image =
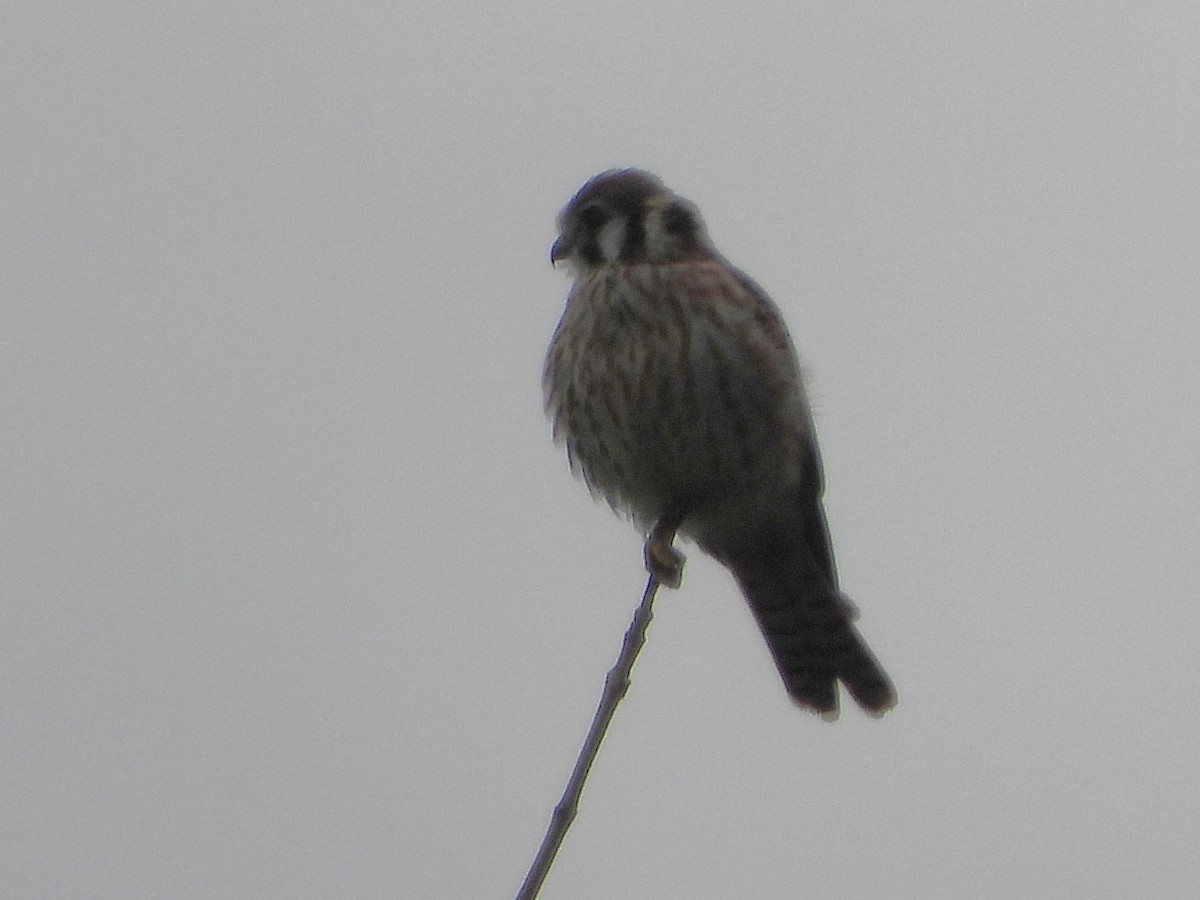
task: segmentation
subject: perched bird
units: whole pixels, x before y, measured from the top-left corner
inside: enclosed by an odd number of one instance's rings
[[[646,567],[665,585],[678,588],[683,558],[671,545],[678,532],[731,570],[754,613],[788,691],[796,704],[831,719],[837,717],[839,680],[867,713],[881,715],[896,703],[894,687],[854,626],[857,610],[839,589],[822,500],[823,474],[812,418],[795,351],[779,310],[758,285],[724,259],[712,244],[696,207],[646,171],[623,169],[602,172],[584,184],[559,215],[560,234],[551,249],[551,263],[565,262],[575,278],[550,345],[543,376],[546,406],[556,439],[565,444],[570,465],[594,491],[646,532]]]

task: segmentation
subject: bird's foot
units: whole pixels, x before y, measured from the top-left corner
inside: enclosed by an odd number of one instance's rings
[[[645,565],[648,572],[662,585],[671,589],[677,589],[681,586],[683,569],[686,556],[672,546],[674,532],[662,533],[656,528],[647,539],[644,548]]]

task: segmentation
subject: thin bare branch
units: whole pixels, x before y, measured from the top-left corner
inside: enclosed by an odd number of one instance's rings
[[[659,585],[658,578],[650,574],[642,599],[626,632],[618,659],[607,675],[601,699],[565,790],[553,812],[547,832],[515,900],[534,900],[575,817],[585,781],[618,705],[628,689],[632,667],[645,641],[646,632],[652,617],[652,604]]]

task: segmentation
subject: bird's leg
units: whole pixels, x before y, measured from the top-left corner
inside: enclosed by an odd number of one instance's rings
[[[646,570],[663,586],[677,590],[681,585],[685,556],[672,546],[676,532],[683,518],[683,511],[669,510],[656,523],[648,536],[644,546],[644,555]]]

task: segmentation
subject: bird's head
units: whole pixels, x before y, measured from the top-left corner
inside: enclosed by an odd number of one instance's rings
[[[600,173],[584,184],[559,214],[558,223],[560,233],[550,252],[552,264],[562,261],[577,272],[618,264],[662,264],[708,256],[712,252],[704,225],[696,208],[692,203],[669,190],[655,175],[635,169],[615,169]]]

